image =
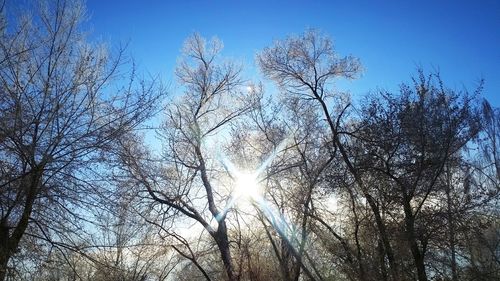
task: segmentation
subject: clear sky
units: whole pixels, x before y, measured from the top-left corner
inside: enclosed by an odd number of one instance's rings
[[[123,0],[119,1],[87,0],[87,7],[94,36],[114,44],[118,42],[129,43],[129,50],[141,67],[152,73],[160,73],[166,83],[175,82],[173,71],[184,40],[195,31],[206,37],[218,36],[225,44],[224,55],[246,63],[247,74],[254,75],[256,69],[254,59],[256,52],[272,44],[273,40],[284,38],[288,35],[301,33],[308,28],[316,28],[332,37],[340,54],[345,55],[351,54],[360,58],[365,70],[361,78],[352,82],[339,84],[341,88],[348,88],[354,95],[361,95],[378,88],[397,89],[399,83],[408,81],[418,65],[427,70],[439,69],[446,84],[455,89],[474,89],[481,77],[486,80],[484,94],[494,106],[500,107],[500,0],[412,1],[332,1],[306,0],[302,1],[186,0],[171,1],[163,0]]]

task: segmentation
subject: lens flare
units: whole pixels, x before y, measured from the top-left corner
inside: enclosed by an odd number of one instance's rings
[[[237,198],[247,200],[256,200],[261,197],[261,191],[259,185],[258,180],[255,174],[247,173],[238,173],[235,178],[235,185],[234,194]]]
[[[231,209],[235,207],[242,211],[248,211],[250,206],[252,210],[255,207],[261,209],[264,203],[265,203],[262,186],[259,184],[266,169],[280,152],[284,149],[289,139],[285,138],[271,153],[261,164],[258,168],[251,173],[241,171],[228,159],[223,155],[218,156],[221,162],[234,181],[233,189],[224,209],[216,216],[216,220],[219,221],[223,220]]]

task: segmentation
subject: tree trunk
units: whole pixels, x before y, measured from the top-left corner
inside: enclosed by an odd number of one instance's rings
[[[378,243],[378,249],[380,262],[380,266],[382,279],[384,281],[388,281],[387,272],[385,261],[385,254],[383,244],[381,240],[379,238]],[[365,278],[361,279],[364,280],[364,279]]]
[[[394,281],[399,281],[399,275],[394,255],[389,239],[385,225],[381,216],[380,211],[375,201],[371,195],[366,192],[364,192],[365,197],[374,215],[377,227],[379,231],[381,240],[384,247],[384,250],[387,256],[389,264],[391,275],[391,279]]]
[[[3,240],[4,238],[2,234],[2,239],[0,247],[0,280],[5,280],[7,273],[8,267],[7,269],[8,261],[8,257],[6,245],[5,241]]]
[[[29,222],[37,192],[40,182],[43,168],[36,168],[31,171],[21,184],[19,192],[26,191],[26,196],[22,214],[17,224],[13,229],[12,234],[9,234],[9,230],[13,227],[8,226],[8,218],[2,218],[0,225],[0,281],[5,280],[7,273],[9,260],[16,251],[18,247],[19,243],[25,232]]]
[[[448,174],[447,181],[446,193],[447,199],[447,215],[448,225],[449,233],[448,231],[449,239],[449,243],[451,254],[450,260],[451,264],[452,280],[454,281],[458,281],[457,265],[456,256],[456,246],[455,235],[454,220],[452,207],[451,188],[451,182],[450,177]]]
[[[428,280],[425,269],[424,254],[420,250],[417,243],[414,226],[415,220],[412,209],[409,200],[404,200],[405,225],[406,229],[407,238],[417,271],[418,281],[426,281]]]
[[[219,224],[217,231],[214,235],[215,240],[219,249],[226,273],[229,281],[236,281],[237,279],[234,273],[234,268],[232,263],[229,244],[229,240],[227,234],[227,228],[224,220],[221,220]]]

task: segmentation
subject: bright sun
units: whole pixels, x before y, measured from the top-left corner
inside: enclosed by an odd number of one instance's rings
[[[261,196],[261,192],[256,174],[244,173],[238,173],[235,178],[235,185],[234,194],[236,198],[247,200],[258,200]]]

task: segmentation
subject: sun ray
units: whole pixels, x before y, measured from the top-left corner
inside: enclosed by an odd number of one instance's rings
[[[280,237],[288,244],[292,251],[296,251],[300,244],[300,231],[291,223],[287,221],[286,217],[277,210],[272,208],[265,199],[264,192],[260,184],[263,179],[263,174],[270,164],[274,161],[278,154],[284,150],[288,142],[289,138],[285,138],[270,154],[261,164],[257,169],[252,172],[243,171],[237,168],[230,160],[219,154],[219,159],[229,175],[234,184],[229,198],[224,209],[220,212],[216,218],[217,221],[224,219],[229,211],[234,207],[243,208],[237,204],[241,201],[251,204],[251,207],[259,211],[267,220]]]
[[[271,153],[262,163],[256,171],[256,173],[260,176],[265,170],[274,160],[278,154],[279,153],[284,150],[285,147],[289,140],[289,138],[287,137],[278,144],[278,145]]]
[[[225,206],[217,216],[215,220],[219,221],[225,218],[228,212],[237,204],[239,200],[243,200],[250,201],[250,203],[263,201],[263,191],[261,188],[260,183],[262,180],[262,175],[266,169],[276,157],[285,147],[289,138],[285,138],[270,154],[254,172],[245,172],[240,170],[226,157],[220,154],[217,156],[233,181],[234,185],[231,191],[230,197]]]

